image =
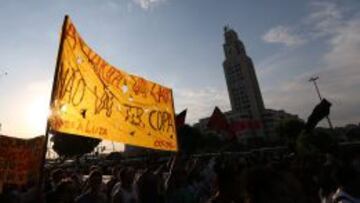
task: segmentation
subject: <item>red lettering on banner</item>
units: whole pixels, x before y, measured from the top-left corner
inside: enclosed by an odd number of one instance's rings
[[[125,82],[125,78],[123,74],[121,72],[105,62],[101,57],[89,48],[76,31],[76,30],[73,24],[70,24],[67,30],[66,36],[72,39],[73,43],[69,42],[71,43],[71,47],[74,51],[78,48],[80,48],[82,52],[86,57],[86,60],[91,64],[93,69],[102,81],[119,89],[120,89],[121,85],[121,82]]]
[[[170,101],[171,97],[170,90],[166,88],[160,86],[154,83],[151,89],[151,94],[156,102],[160,103],[161,102],[168,103]]]
[[[137,78],[137,80],[134,76],[135,84],[133,86],[133,90],[136,95],[142,94],[145,98],[147,95],[148,89],[147,85],[147,81],[145,79],[141,78]]]
[[[156,131],[166,132],[166,133],[170,131],[168,130],[172,130],[169,132],[173,132],[175,130],[171,114],[165,111],[158,111],[154,110],[149,113],[149,123],[151,128]]]
[[[154,141],[154,147],[158,148],[167,149],[171,149],[175,148],[175,145],[171,142],[163,140],[158,139]]]

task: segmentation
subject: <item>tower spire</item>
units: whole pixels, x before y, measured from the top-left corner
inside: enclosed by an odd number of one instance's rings
[[[223,64],[229,95],[231,103],[232,110],[242,113],[247,113],[249,117],[261,119],[262,112],[264,111],[264,106],[262,97],[256,75],[254,67],[251,59],[246,53],[245,48],[243,44],[238,38],[237,33],[232,29],[225,27],[225,34],[224,32],[225,42],[223,46],[225,54],[225,60]]]

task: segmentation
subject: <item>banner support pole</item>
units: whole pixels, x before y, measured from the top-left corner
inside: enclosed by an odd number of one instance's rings
[[[66,33],[66,27],[69,16],[65,15],[64,21],[62,27],[60,41],[57,58],[53,82],[52,86],[51,97],[49,106],[51,112],[51,106],[53,102],[55,95],[55,91],[57,83],[55,82],[58,80],[58,76],[60,64],[60,61],[63,48],[64,41]],[[44,173],[44,172],[46,157],[47,148],[48,142],[49,137],[50,127],[49,119],[47,117],[47,121],[45,133],[45,139],[43,147],[42,157],[40,165],[40,172],[37,186],[40,190],[43,183]]]
[[[165,182],[165,187],[166,192],[167,192],[172,189],[173,180],[173,176],[174,176],[173,172],[177,166],[181,155],[180,147],[181,145],[177,132],[178,128],[176,125],[176,115],[174,103],[174,98],[172,88],[171,90],[172,104],[174,112],[174,117],[175,135],[177,147],[177,151],[173,154],[173,158],[171,161],[171,163],[169,171],[169,176]]]
[[[172,89],[171,88],[171,93],[172,105],[174,113],[173,124],[174,124],[175,136],[177,147],[176,145],[177,149],[177,152],[175,153],[178,153],[180,149],[180,145],[178,137],[178,133],[177,131],[178,127],[176,125],[176,115],[174,103],[174,98]]]

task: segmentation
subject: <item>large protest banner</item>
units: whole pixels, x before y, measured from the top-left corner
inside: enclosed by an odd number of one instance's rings
[[[0,135],[0,180],[1,184],[8,184],[20,186],[23,186],[27,184],[32,181],[37,181],[39,174],[39,170],[41,162],[45,137],[43,136],[38,137],[31,139],[22,139],[16,138]]]
[[[60,50],[57,68],[53,90],[53,96],[51,104],[50,130],[66,133],[116,141],[128,144],[162,150],[177,151],[177,139],[176,132],[172,90],[168,88],[147,80],[141,77],[130,74],[115,68],[104,60],[97,54],[85,43],[76,30],[70,19],[66,16],[65,21],[63,35],[60,46]]]

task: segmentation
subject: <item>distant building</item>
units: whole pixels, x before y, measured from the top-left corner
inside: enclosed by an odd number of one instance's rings
[[[257,78],[251,58],[247,56],[245,48],[242,42],[238,38],[237,33],[233,30],[225,27],[225,42],[223,46],[225,55],[225,59],[223,63],[223,67],[225,75],[232,110],[250,118],[257,119],[261,119],[262,113],[265,109]]]
[[[275,127],[278,122],[285,119],[299,119],[297,115],[289,114],[282,110],[265,109],[265,108],[253,63],[250,57],[247,55],[244,44],[239,39],[236,32],[232,29],[225,26],[224,31],[225,42],[223,46],[225,57],[223,64],[224,72],[232,110],[224,113],[230,124],[236,122],[241,124],[244,123],[255,122],[260,123],[261,127],[256,129],[249,127],[237,132],[237,137],[239,141],[245,141],[254,137],[272,137],[275,133]],[[209,118],[202,118],[195,126],[206,132]]]
[[[278,123],[283,120],[288,120],[292,119],[297,120],[301,120],[298,116],[298,115],[291,114],[286,112],[283,110],[266,109],[264,113],[263,114],[263,121],[265,132],[266,135],[271,138],[272,137],[276,135],[275,128]]]

